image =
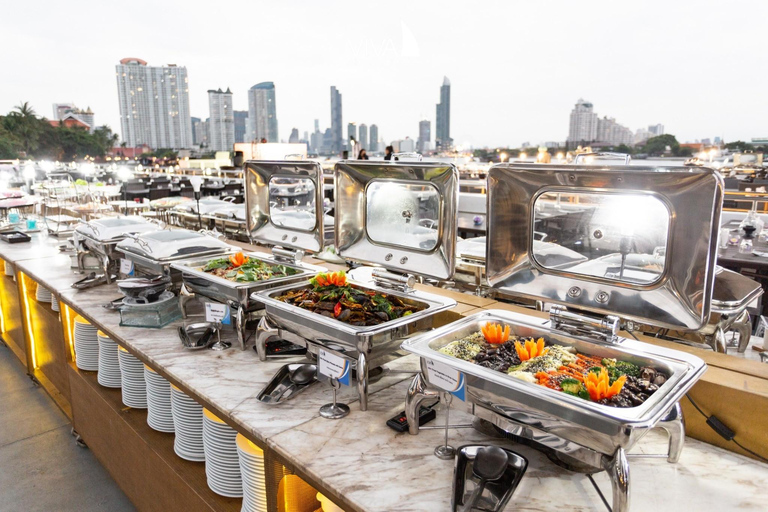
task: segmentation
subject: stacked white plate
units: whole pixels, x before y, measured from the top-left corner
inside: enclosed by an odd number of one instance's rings
[[[97,381],[101,386],[112,388],[120,388],[122,381],[118,357],[118,345],[113,341],[102,331],[98,331],[97,336],[98,336],[99,352]]]
[[[171,407],[171,385],[167,380],[149,367],[145,365],[144,370],[148,410],[147,424],[156,431],[174,433],[174,425]]]
[[[56,298],[52,298],[51,305],[52,310],[56,312],[60,312],[60,308],[58,300]]]
[[[203,443],[203,407],[178,388],[171,385],[171,404],[175,434],[174,451],[180,457],[186,460],[198,462],[206,461]]]
[[[264,458],[264,451],[240,434],[236,435],[236,444],[238,452],[242,482],[243,499],[241,512],[267,512],[267,503]]]
[[[82,317],[78,315],[75,319],[74,336],[74,344],[76,359],[76,365],[79,369],[89,371],[98,371],[99,367],[99,358],[98,329]]]
[[[225,497],[243,497],[243,491],[238,452],[236,442],[237,432],[206,409],[203,409],[203,441],[204,445],[207,481],[211,490]]]
[[[38,283],[36,291],[36,298],[38,302],[45,302],[50,303],[53,297],[51,291],[39,284]]]
[[[118,347],[118,357],[121,374],[122,392],[122,400],[125,406],[140,409],[147,408],[147,394],[143,363],[122,347]]]

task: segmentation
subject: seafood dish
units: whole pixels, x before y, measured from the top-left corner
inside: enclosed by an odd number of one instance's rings
[[[203,266],[198,269],[202,271],[233,282],[254,282],[289,276],[297,274],[298,270],[288,266],[272,264],[259,260],[253,257],[246,256],[241,252],[238,253],[210,260]]]
[[[443,354],[474,363],[480,366],[505,373],[509,376],[607,406],[624,408],[638,406],[643,403],[666,382],[667,376],[662,372],[650,367],[642,367],[626,361],[621,361],[611,358],[600,358],[577,352],[574,348],[549,343],[543,338],[510,336],[510,327],[495,323],[487,323],[477,332],[448,344],[439,350]]]
[[[319,273],[309,281],[310,287],[289,291],[275,299],[354,326],[371,326],[380,324],[421,311],[423,307],[407,302],[396,296],[362,288],[348,283],[344,271],[328,273]]]

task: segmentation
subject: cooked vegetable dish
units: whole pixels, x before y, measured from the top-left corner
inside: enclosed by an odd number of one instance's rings
[[[489,323],[482,327],[481,331],[452,342],[440,349],[441,353],[480,365],[525,381],[540,385],[594,402],[613,407],[634,407],[642,404],[667,381],[667,376],[653,368],[639,366],[629,362],[580,354],[573,348],[547,343],[543,337],[538,339],[510,336],[510,327]]]
[[[247,257],[242,253],[238,253],[231,256],[214,259],[210,261],[200,270],[234,282],[251,282],[262,281],[274,278],[289,276],[298,273],[298,270],[281,265],[274,265],[252,258]]]
[[[310,280],[311,287],[287,292],[276,299],[312,312],[356,326],[372,326],[409,315],[421,310],[418,306],[404,302],[398,296],[383,294],[375,291],[356,288],[348,283],[344,271],[332,273],[320,273]]]

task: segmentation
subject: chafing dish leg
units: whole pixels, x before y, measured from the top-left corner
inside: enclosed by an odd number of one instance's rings
[[[183,283],[179,293],[179,303],[182,314],[183,319],[187,319],[188,317],[187,311],[186,307],[188,302],[194,298],[195,298],[195,295],[189,292],[189,291]]]
[[[752,329],[749,312],[745,309],[738,317],[731,326],[739,333],[739,340],[738,353],[744,353],[746,350],[750,340],[751,339]]]
[[[709,338],[709,343],[713,351],[725,354],[727,351],[726,341],[725,337],[725,333],[722,328],[718,326],[714,334]]]
[[[269,320],[267,316],[264,316],[260,321],[257,328],[255,346],[260,361],[266,361],[267,357],[266,349],[266,345],[270,338],[277,337],[279,334],[278,328]]]
[[[629,465],[624,448],[618,448],[613,457],[603,455],[602,460],[603,467],[607,472],[612,484],[612,512],[628,512],[630,503],[629,472]]]
[[[367,411],[368,407],[368,387],[369,367],[366,355],[361,352],[358,357],[357,366],[357,385],[359,396],[361,411]]]
[[[685,443],[685,425],[681,407],[679,403],[676,403],[661,420],[657,423],[656,427],[664,429],[667,433],[669,437],[669,445],[667,461],[671,463],[676,463],[679,459]]]
[[[406,417],[409,425],[409,434],[413,435],[417,435],[419,431],[419,418],[418,413],[422,402],[428,399],[435,399],[439,398],[439,392],[428,389],[426,381],[419,372],[414,378],[407,392],[405,404]]]
[[[241,350],[246,350],[245,341],[245,324],[247,316],[244,306],[233,303],[230,303],[230,308],[236,308],[237,310],[235,321],[235,328],[237,335],[238,340]]]

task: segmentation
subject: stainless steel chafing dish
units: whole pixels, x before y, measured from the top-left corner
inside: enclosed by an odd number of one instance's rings
[[[245,349],[245,338],[246,322],[249,316],[263,309],[263,303],[252,293],[306,280],[324,268],[300,262],[305,251],[316,252],[323,248],[322,221],[322,168],[315,162],[277,161],[250,161],[245,164],[247,222],[249,239],[274,246],[271,255],[260,253],[246,253],[248,257],[270,264],[283,265],[296,271],[293,275],[261,281],[237,283],[200,270],[211,258],[186,260],[171,265],[182,273],[184,284],[181,301],[183,310],[186,316],[186,304],[190,296],[197,295],[229,305],[241,348]]]
[[[173,207],[170,211],[170,216],[173,224],[182,227],[189,229],[211,229],[215,226],[211,215],[216,211],[224,208],[233,206],[231,202],[218,199],[201,199],[198,205],[198,201],[190,201],[179,204]]]
[[[246,204],[228,204],[208,213],[207,218],[212,221],[215,229],[223,233],[229,238],[236,239],[245,242],[249,241],[246,218]]]
[[[107,283],[111,282],[111,274],[123,253],[116,250],[117,244],[128,236],[158,231],[159,226],[139,216],[125,216],[97,219],[81,223],[75,227],[73,235],[73,244],[77,252],[78,271],[84,272],[88,269],[85,262],[90,255],[100,261],[100,269],[104,274]]]
[[[424,309],[411,315],[368,327],[356,327],[280,301],[276,297],[309,286],[304,282],[259,293],[258,298],[266,305],[266,316],[260,323],[256,346],[262,361],[266,358],[266,341],[274,336],[306,347],[314,355],[321,349],[345,358],[356,371],[361,410],[367,410],[367,391],[369,371],[403,355],[399,348],[403,338],[432,327],[435,314],[456,305],[454,300],[414,290],[415,278],[413,274],[444,280],[452,277],[455,265],[456,213],[458,190],[458,173],[453,165],[421,162],[395,163],[345,161],[337,164],[335,170],[335,239],[338,254],[346,259],[386,267],[374,271],[374,283],[350,282],[353,286],[397,296],[407,302],[419,304]]]
[[[127,259],[131,261],[137,274],[150,276],[162,274],[170,274],[176,283],[180,281],[181,275],[179,271],[172,272],[171,263],[205,257],[210,258],[234,252],[236,248],[227,244],[215,237],[207,234],[179,229],[172,230],[162,230],[135,236],[130,236],[117,244],[117,250],[121,251]]]
[[[404,342],[403,348],[420,356],[423,371],[414,378],[405,401],[411,434],[418,433],[417,411],[422,400],[435,395],[437,386],[462,398],[469,412],[509,432],[555,451],[561,460],[608,471],[613,487],[613,511],[629,509],[629,470],[626,453],[650,428],[660,427],[670,432],[669,462],[676,462],[684,443],[684,429],[679,400],[706,370],[705,362],[695,356],[617,336],[621,319],[667,328],[697,330],[709,319],[715,266],[717,233],[722,197],[722,180],[713,170],[701,168],[675,168],[496,165],[489,173],[489,227],[486,251],[488,285],[503,292],[552,304],[548,323],[537,317],[501,311],[485,311]],[[442,346],[478,330],[487,321],[504,322],[519,336],[542,336],[557,344],[574,347],[582,353],[619,359],[659,369],[668,375],[668,380],[639,407],[614,408],[573,397],[437,352]],[[587,258],[564,264],[549,263],[534,242],[535,233],[545,233],[547,242],[560,245]],[[457,383],[454,389],[438,382],[437,369]]]

